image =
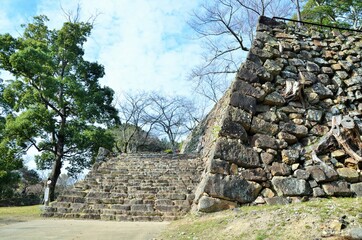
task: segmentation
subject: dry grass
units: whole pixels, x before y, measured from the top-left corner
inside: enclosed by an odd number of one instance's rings
[[[317,239],[324,235],[330,235],[330,239],[343,239],[343,235],[352,227],[362,227],[362,221],[361,217],[362,209],[362,198],[343,198],[338,199],[332,199],[314,200],[309,202],[279,206],[262,206],[244,207],[217,213],[207,214],[189,215],[183,219],[173,222],[161,236],[162,239],[192,239],[197,240],[208,239],[238,239],[257,240],[276,239],[280,240],[307,239]],[[344,216],[348,224],[347,228],[341,231],[334,231],[331,227],[331,223]]]

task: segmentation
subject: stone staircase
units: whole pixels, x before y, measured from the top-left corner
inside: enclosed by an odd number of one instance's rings
[[[42,216],[49,217],[73,218],[94,219],[125,221],[164,221],[175,220],[189,211],[194,197],[194,191],[200,180],[201,174],[203,170],[201,159],[186,155],[146,154],[129,154],[111,158],[106,161],[94,166],[83,181],[76,183],[74,188],[63,195],[59,196],[56,201],[46,208]]]

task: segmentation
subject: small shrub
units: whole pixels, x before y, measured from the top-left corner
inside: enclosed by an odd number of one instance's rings
[[[172,154],[173,153],[172,149],[167,149],[163,151],[165,152],[163,153]]]

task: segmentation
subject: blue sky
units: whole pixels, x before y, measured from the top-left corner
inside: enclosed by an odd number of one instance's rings
[[[189,1],[167,0],[78,0],[0,0],[2,9],[0,19],[0,33],[8,32],[16,36],[21,32],[21,24],[31,22],[32,16],[44,14],[50,18],[49,27],[58,29],[66,19],[61,8],[67,11],[75,11],[78,3],[81,7],[81,20],[85,21],[91,16],[100,13],[97,18],[92,33],[85,46],[85,56],[88,60],[97,61],[105,66],[106,76],[101,80],[102,84],[109,86],[118,94],[124,91],[144,90],[149,91],[160,91],[166,94],[177,94],[186,95],[192,92],[190,84],[186,79],[189,72],[200,60],[200,47],[197,41],[192,40],[192,31],[187,24],[191,12],[197,8],[198,0]],[[0,78],[8,77],[3,73]]]
[[[15,36],[19,36],[23,30],[19,25],[31,22],[33,16],[44,14],[50,19],[49,28],[59,28],[66,19],[62,10],[75,11],[78,3],[81,7],[81,20],[85,21],[91,16],[99,13],[91,35],[85,45],[85,56],[87,60],[99,62],[105,66],[106,76],[99,82],[110,87],[119,95],[124,91],[128,92],[139,90],[162,92],[168,94],[192,95],[192,86],[186,79],[192,68],[200,62],[200,55],[201,49],[199,43],[192,39],[192,30],[188,27],[187,22],[191,13],[196,8],[199,0],[186,1],[172,0],[67,0],[0,0],[1,11],[0,18],[0,34],[9,33]],[[26,156],[27,165],[31,168],[35,168],[35,164],[32,160],[33,152]],[[0,78],[6,79],[11,77],[4,72],[0,72]]]

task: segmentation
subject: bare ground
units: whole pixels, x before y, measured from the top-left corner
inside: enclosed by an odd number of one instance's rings
[[[114,222],[106,221],[84,220],[73,220],[51,219],[41,219],[29,221],[12,223],[0,225],[0,239],[5,240],[15,240],[19,239],[34,240],[47,239],[58,240],[69,240],[73,239],[80,240],[82,239],[93,240],[97,239],[102,240],[118,239],[133,240],[145,240],[154,239],[163,230],[167,227],[168,223],[166,222]]]

